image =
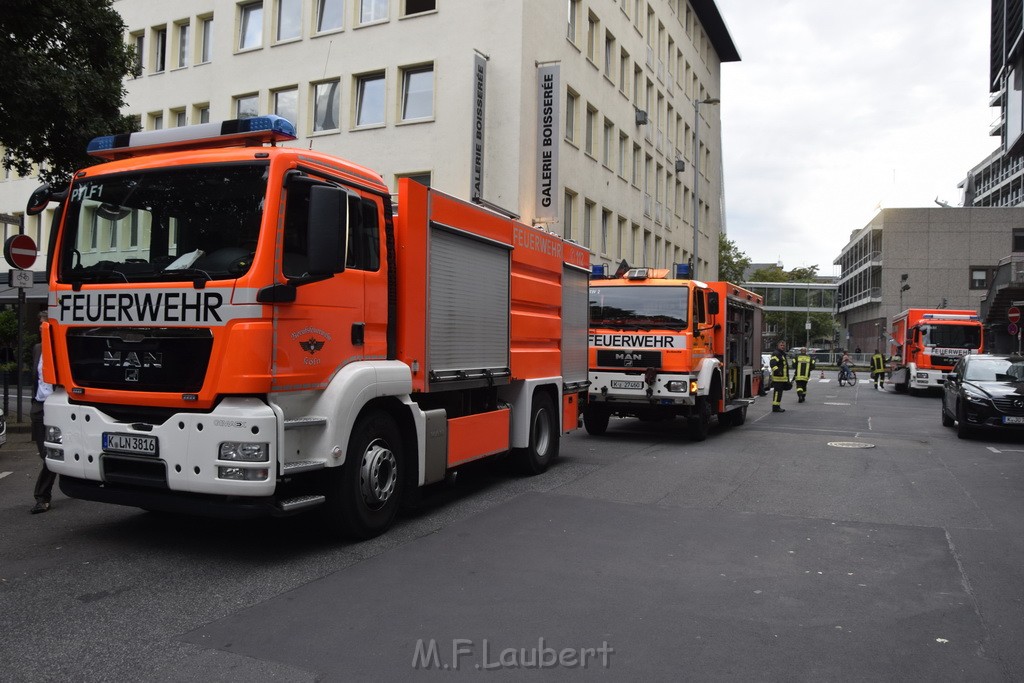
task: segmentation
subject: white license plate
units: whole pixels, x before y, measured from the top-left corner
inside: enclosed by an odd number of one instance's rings
[[[158,441],[156,437],[131,434],[109,433],[104,432],[102,436],[103,450],[143,455],[157,455]]]
[[[1003,424],[1024,424],[1024,417],[1016,416],[1003,416]]]
[[[610,383],[612,389],[627,389],[638,390],[643,388],[643,381],[634,381],[612,380]]]

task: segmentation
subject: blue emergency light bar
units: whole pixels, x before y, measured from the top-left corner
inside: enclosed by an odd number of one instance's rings
[[[593,264],[591,268],[591,276],[594,277],[606,278],[607,276],[608,269],[606,264]]]
[[[166,129],[96,137],[88,144],[87,153],[93,156],[106,159],[129,157],[159,149],[257,144],[293,140],[297,137],[294,125],[286,119],[275,115],[269,115]]]
[[[673,265],[675,279],[690,279],[691,275],[689,263],[677,263]]]

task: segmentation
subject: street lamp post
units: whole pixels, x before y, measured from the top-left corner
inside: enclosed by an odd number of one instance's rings
[[[692,254],[693,266],[691,277],[696,278],[699,265],[699,248],[698,244],[699,236],[699,177],[700,155],[699,145],[700,135],[700,124],[699,109],[702,104],[714,105],[721,102],[716,98],[706,98],[702,100],[694,100],[695,115],[694,126],[694,139],[693,162],[694,173],[693,194],[693,245]]]

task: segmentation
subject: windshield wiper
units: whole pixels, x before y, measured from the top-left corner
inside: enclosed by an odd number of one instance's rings
[[[158,275],[161,280],[165,281],[174,279],[185,280],[192,280],[194,287],[200,289],[205,287],[205,283],[214,279],[207,271],[201,269],[189,268],[182,268],[170,270],[162,270]]]
[[[69,275],[67,279],[72,285],[75,291],[79,291],[82,285],[87,282],[90,283],[113,282],[114,281],[128,283],[129,280],[126,274],[118,270],[111,269],[109,270],[96,270],[73,272]]]

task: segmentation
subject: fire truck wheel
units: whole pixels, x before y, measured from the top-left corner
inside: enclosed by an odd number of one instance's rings
[[[328,512],[332,523],[340,533],[351,538],[366,539],[382,534],[392,523],[400,506],[405,476],[401,433],[393,418],[385,412],[377,411],[363,416],[356,424],[351,435],[345,464],[335,470],[337,477],[328,496]]]
[[[584,412],[584,426],[588,434],[599,436],[605,434],[609,423],[610,415],[608,410],[592,405],[588,405]]]
[[[691,441],[704,441],[707,437],[710,423],[711,409],[710,405],[706,397],[701,396],[696,398],[694,410],[694,415],[689,418],[688,425],[688,430]]]
[[[743,406],[719,415],[719,421],[723,426],[737,427],[743,425],[745,422],[747,411],[747,406]]]
[[[525,474],[532,475],[543,473],[558,455],[559,443],[558,415],[550,396],[543,392],[536,392],[531,409],[529,447],[514,450],[513,454],[520,468]]]

